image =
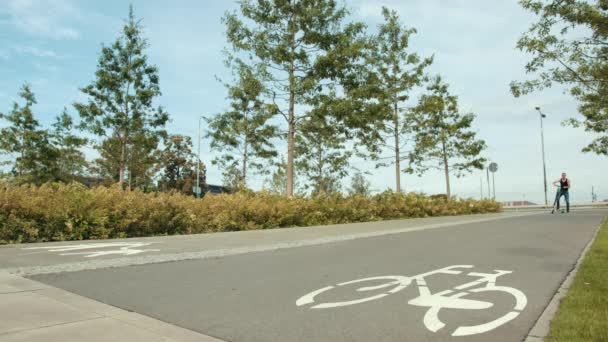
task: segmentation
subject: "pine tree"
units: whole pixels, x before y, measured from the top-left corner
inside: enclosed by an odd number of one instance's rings
[[[196,157],[192,151],[192,141],[190,137],[179,135],[171,135],[165,142],[165,147],[163,151],[161,160],[163,169],[162,175],[158,185],[160,189],[166,191],[173,189],[186,194],[193,194],[193,188],[196,184]],[[204,169],[204,165],[201,166],[201,174],[205,174]],[[204,188],[204,177],[202,177],[201,188]]]
[[[360,195],[368,198],[371,194],[371,183],[367,180],[362,172],[358,172],[353,175],[351,181],[351,185],[349,191],[351,195]]]
[[[267,174],[266,162],[277,155],[272,140],[278,136],[278,127],[267,122],[275,115],[274,106],[266,105],[262,98],[265,91],[263,84],[254,70],[241,62],[237,62],[236,71],[238,80],[236,84],[228,86],[229,96],[231,103],[231,110],[217,115],[208,120],[212,149],[222,152],[221,156],[215,159],[213,163],[221,166],[222,169],[238,167],[241,171],[240,181],[246,186],[248,175],[252,171],[259,174]]]
[[[129,144],[125,158],[127,162],[125,169],[124,180],[128,189],[136,188],[147,189],[154,189],[154,179],[161,167],[161,152],[156,148],[159,138],[151,132],[143,132],[141,131],[136,134],[131,134]],[[103,140],[97,148],[101,156],[96,159],[90,169],[91,173],[96,174],[105,180],[107,184],[120,183],[120,162],[122,159],[124,149],[123,148],[122,137],[118,135],[114,135]]]
[[[269,191],[278,194],[285,195],[287,187],[287,176],[286,171],[287,165],[286,160],[282,159],[274,163],[274,170],[271,175],[267,186]]]
[[[246,189],[242,176],[242,173],[237,164],[228,164],[223,170],[222,174],[223,178],[223,186],[233,192],[241,190]]]
[[[476,134],[471,128],[475,115],[471,113],[462,114],[459,110],[457,97],[449,93],[448,86],[440,77],[436,77],[427,88],[429,93],[422,96],[417,106],[408,119],[412,124],[414,135],[414,148],[409,154],[409,163],[408,172],[421,174],[431,168],[443,170],[445,175],[447,200],[451,200],[450,173],[454,173],[458,177],[475,169],[482,169],[486,159],[479,156],[486,147],[485,142],[476,138]]]
[[[370,53],[368,60],[369,68],[368,82],[372,85],[372,92],[379,105],[378,124],[376,128],[383,133],[382,146],[390,150],[392,162],[386,163],[380,163],[376,166],[382,166],[395,165],[395,192],[401,192],[401,162],[407,155],[405,148],[408,142],[407,137],[411,132],[406,121],[408,109],[403,106],[410,98],[412,91],[416,86],[420,86],[425,79],[425,69],[433,63],[433,58],[422,58],[417,54],[409,51],[411,37],[416,33],[415,29],[402,26],[396,11],[383,7],[382,12],[385,21],[378,26],[378,34],[372,37]]]
[[[311,115],[300,122],[300,134],[296,139],[296,165],[300,173],[308,181],[304,188],[312,190],[312,195],[322,193],[328,194],[339,192],[341,188],[340,180],[346,176],[350,158],[355,152],[351,149],[347,149],[346,144],[349,140],[348,130],[327,113],[333,110],[332,93],[326,96],[318,95],[316,106],[311,109]]]
[[[0,149],[14,158],[12,174],[16,182],[21,183],[41,184],[50,181],[55,181],[58,174],[57,160],[59,156],[59,152],[52,145],[49,132],[40,128],[39,122],[35,118],[31,107],[37,103],[34,93],[29,85],[25,84],[18,95],[26,102],[21,106],[15,102],[10,113],[6,114],[0,113],[0,118],[8,122],[8,126],[0,129]]]
[[[110,47],[102,46],[95,82],[80,90],[89,97],[88,103],[78,103],[74,105],[83,121],[82,126],[102,138],[100,150],[101,157],[113,159],[101,161],[105,168],[112,167],[114,170],[106,170],[122,187],[125,181],[130,182],[129,188],[135,184],[144,184],[154,170],[141,168],[153,166],[149,161],[158,154],[157,147],[160,140],[166,135],[164,128],[169,116],[162,107],[153,108],[153,100],[161,94],[157,67],[148,64],[148,59],[145,53],[148,43],[143,37],[140,20],[135,19],[132,6],[130,7],[129,16],[120,36]],[[136,179],[132,175],[136,175],[141,179]]]
[[[251,64],[265,68],[265,82],[279,116],[285,119],[287,147],[287,182],[286,196],[293,196],[295,179],[294,164],[296,158],[295,147],[296,136],[300,132],[299,124],[309,113],[303,106],[307,106],[309,100],[324,89],[325,82],[332,83],[341,77],[344,71],[348,69],[352,59],[358,56],[360,47],[357,40],[364,27],[364,24],[344,24],[348,11],[333,0],[295,0],[291,1],[277,0],[240,0],[239,4],[242,18],[235,13],[229,13],[223,18],[227,28],[227,37],[235,52],[247,54]]]
[[[51,135],[53,144],[57,150],[59,155],[57,160],[58,172],[57,178],[62,181],[67,182],[73,181],[82,176],[84,171],[88,166],[85,155],[80,149],[87,143],[87,139],[78,136],[73,133],[74,124],[72,118],[68,113],[65,107],[63,112],[58,116],[52,126],[53,128]]]

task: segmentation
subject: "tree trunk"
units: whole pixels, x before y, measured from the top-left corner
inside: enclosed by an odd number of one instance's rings
[[[447,201],[449,202],[451,198],[450,180],[449,177],[449,167],[446,149],[445,139],[442,139],[443,159],[444,164],[444,168],[446,183],[446,191]]]
[[[288,146],[287,174],[287,187],[286,194],[288,197],[292,197],[294,192],[294,153],[295,139],[294,141],[295,133],[294,105],[294,95],[292,91],[290,94],[289,117]]]
[[[121,159],[119,165],[119,185],[122,191],[124,188],[124,181],[127,164],[126,158],[127,158],[128,131],[128,129],[126,126],[121,133],[123,133],[121,141],[122,146],[121,147]],[[131,83],[127,83],[125,99],[125,113],[127,126],[129,122],[129,101],[128,103],[130,88]],[[131,60],[129,56],[128,66],[129,68]],[[130,180],[129,182],[129,190],[130,188]],[[131,175],[129,172],[129,178]]]
[[[119,185],[121,189],[124,189],[123,185],[124,185],[125,172],[125,168],[126,152],[126,130],[125,130],[122,136],[121,141],[121,154],[119,166]]]
[[[247,139],[245,139],[244,148],[243,158],[242,167],[242,176],[241,182],[243,187],[246,187],[247,176],[247,172],[248,152],[248,144]]]
[[[325,184],[325,181],[323,172],[324,162],[323,164],[324,158],[322,147],[323,146],[319,146],[317,158],[318,158],[317,178],[316,183],[317,181],[317,193],[323,192],[327,193],[327,184]]]
[[[287,185],[286,194],[288,197],[292,197],[294,192],[294,152],[295,142],[294,140],[295,136],[295,114],[294,110],[295,104],[295,69],[294,65],[295,53],[295,34],[292,34],[291,39],[291,60],[289,68],[289,102],[288,125],[288,149],[287,172]]]
[[[127,168],[128,172],[128,178],[127,189],[130,191],[132,188],[132,169],[133,169],[132,165],[129,164]]]
[[[397,100],[395,97],[394,102],[394,128],[395,150],[395,163],[396,185],[396,193],[401,193],[400,171],[401,173],[400,166],[400,149],[399,128],[398,105]]]

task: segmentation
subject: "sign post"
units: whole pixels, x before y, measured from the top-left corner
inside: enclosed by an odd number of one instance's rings
[[[495,173],[497,172],[498,168],[498,167],[497,163],[493,162],[489,165],[489,171],[492,172],[493,193],[493,197],[494,201],[496,199],[495,186]]]

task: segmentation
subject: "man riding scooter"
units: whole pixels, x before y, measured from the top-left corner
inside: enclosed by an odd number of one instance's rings
[[[569,190],[571,186],[570,180],[566,177],[566,173],[562,173],[561,178],[554,182],[553,183],[554,186],[559,186],[559,189],[556,195],[555,204],[552,211],[554,214],[556,207],[558,211],[560,208],[560,200],[563,195],[565,197],[566,205],[566,210],[569,214],[569,209],[570,205],[569,200]]]

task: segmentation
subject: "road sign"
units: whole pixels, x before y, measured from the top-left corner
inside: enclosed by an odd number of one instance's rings
[[[489,170],[494,173],[495,172],[498,170],[498,166],[497,163],[493,162],[489,165]]]

